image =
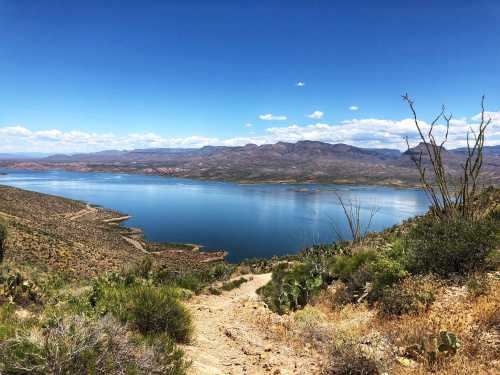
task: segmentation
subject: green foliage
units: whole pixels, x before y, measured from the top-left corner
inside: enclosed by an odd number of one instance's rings
[[[259,293],[267,304],[272,310],[281,314],[301,308],[305,306],[313,296],[317,295],[320,290],[325,286],[323,275],[318,273],[312,263],[296,263],[289,267],[287,263],[282,263],[273,270],[272,278],[271,282],[258,290]]]
[[[458,350],[461,346],[460,342],[455,334],[447,331],[441,331],[439,336],[440,340],[440,343],[438,347],[439,352],[443,353],[446,355],[452,355],[456,354]]]
[[[357,271],[364,265],[376,259],[378,254],[372,250],[358,252],[352,255],[342,255],[334,257],[332,262],[329,268],[330,273],[333,277],[341,280],[345,282],[351,281],[353,274]]]
[[[208,292],[213,295],[221,295],[223,290],[224,291],[229,291],[240,287],[243,283],[248,282],[247,278],[241,277],[241,278],[225,282],[218,288],[213,286],[208,287]]]
[[[407,277],[409,274],[404,265],[396,260],[389,257],[382,253],[372,260],[367,267],[368,271],[371,276],[373,283],[371,293],[371,299],[375,298],[383,289]]]
[[[432,277],[426,276],[413,276],[405,279],[398,283],[383,289],[379,298],[379,309],[382,315],[389,315],[418,314],[424,312],[431,306],[435,299],[436,289],[436,282]]]
[[[5,271],[0,274],[0,303],[4,302],[15,303],[21,305],[26,305],[38,302],[41,296],[36,285],[31,281],[27,279],[17,271]]]
[[[225,291],[229,291],[240,287],[243,283],[248,282],[248,281],[246,278],[242,277],[241,278],[226,282],[222,284],[221,289]]]
[[[82,374],[103,374],[147,374],[158,373],[172,375],[184,375],[187,366],[183,359],[183,354],[168,337],[162,337],[152,340],[146,344],[142,344],[129,339],[125,328],[109,316],[96,320],[83,316],[74,316],[67,318],[62,318],[48,326],[17,330],[16,334],[0,342],[0,374]]]
[[[455,355],[461,347],[461,343],[458,337],[454,333],[447,331],[440,331],[439,334],[434,334],[420,338],[421,342],[417,344],[408,347],[405,351],[405,355],[411,358],[417,359],[422,358],[426,360],[430,365],[434,365],[441,358]]]
[[[453,274],[464,274],[488,268],[487,259],[499,244],[499,222],[489,218],[476,221],[472,221],[458,217],[447,219],[438,219],[430,214],[419,219],[409,234],[409,264],[412,271],[418,273],[434,273],[444,277],[449,277]]]
[[[396,259],[391,258],[395,253],[381,251],[368,250],[349,255],[335,256],[329,268],[332,276],[344,282],[345,287],[341,290],[339,288],[337,299],[347,302],[353,302],[365,291],[369,292],[369,299],[373,301],[380,295],[382,289],[395,283],[409,275],[405,266]]]
[[[162,285],[185,289],[189,290],[195,293],[199,293],[209,284],[217,281],[229,279],[236,266],[221,262],[214,265],[212,267],[201,270],[181,272],[154,266],[149,257],[145,259],[124,273],[123,278],[130,283],[133,283],[141,280],[156,285]]]
[[[156,286],[145,284],[124,285],[119,283],[110,283],[96,282],[90,300],[98,312],[103,315],[110,313],[123,322],[129,323],[141,333],[147,335],[154,335],[166,333],[178,342],[188,342],[192,329],[191,318],[187,310],[179,301],[179,291],[168,286]]]
[[[221,295],[222,293],[222,291],[218,288],[210,286],[208,289],[208,292],[213,295]]]

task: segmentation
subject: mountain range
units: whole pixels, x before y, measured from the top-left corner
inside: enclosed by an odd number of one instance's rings
[[[70,154],[59,154],[37,158],[3,158],[0,154],[0,166],[12,168],[44,169],[59,168],[84,171],[112,171],[219,180],[228,180],[242,182],[323,182],[352,183],[370,183],[389,185],[414,185],[418,183],[418,175],[411,157],[423,150],[423,143],[405,152],[394,149],[372,148],[364,148],[343,144],[333,144],[315,141],[300,141],[296,143],[279,142],[275,144],[256,145],[252,144],[234,147],[224,146],[207,146],[200,148],[156,148],[128,150],[111,150],[92,153]],[[483,176],[488,183],[500,184],[500,145],[484,147]],[[443,158],[451,174],[458,174],[467,151],[465,148],[443,150]]]

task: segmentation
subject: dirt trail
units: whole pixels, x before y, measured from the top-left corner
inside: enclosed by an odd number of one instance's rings
[[[83,209],[75,213],[71,213],[66,216],[68,220],[73,221],[82,217],[89,214],[97,212],[97,208],[93,207],[88,204],[86,204],[86,208]]]
[[[244,276],[251,281],[244,283],[240,288],[218,295],[208,295],[197,296],[188,306],[192,314],[195,328],[193,344],[184,347],[187,357],[193,362],[189,374],[196,375],[209,375],[222,374],[227,375],[246,374],[250,375],[265,374],[312,374],[311,359],[303,353],[297,353],[291,349],[272,341],[265,333],[265,327],[259,327],[252,318],[258,309],[265,309],[264,305],[256,294],[256,290],[267,283],[271,279],[271,274]]]

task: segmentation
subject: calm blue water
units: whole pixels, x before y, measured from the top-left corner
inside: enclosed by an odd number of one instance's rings
[[[84,173],[61,171],[38,172],[32,171],[4,170],[8,175],[0,175],[0,183],[34,191],[62,196],[99,205],[132,215],[125,225],[143,228],[148,240],[157,241],[193,243],[201,244],[207,249],[223,249],[229,251],[228,261],[237,261],[252,257],[268,257],[296,252],[314,243],[335,241],[334,223],[341,225],[346,239],[348,237],[343,215],[335,191],[347,200],[359,201],[363,208],[362,215],[365,221],[370,210],[375,208],[379,210],[372,223],[372,230],[380,230],[400,222],[405,219],[426,211],[428,203],[423,192],[413,189],[399,189],[383,187],[363,186],[356,187],[339,185],[240,185],[231,183],[198,181],[183,179],[109,173]],[[306,192],[297,190],[304,189],[321,189],[321,192]]]

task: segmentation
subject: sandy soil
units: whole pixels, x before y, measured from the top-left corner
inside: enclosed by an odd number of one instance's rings
[[[311,358],[303,353],[297,353],[293,349],[272,341],[265,333],[265,327],[259,327],[254,318],[258,314],[266,313],[272,314],[259,299],[256,290],[267,283],[271,279],[271,274],[245,276],[249,281],[245,283],[239,288],[219,295],[202,296],[196,297],[188,305],[193,317],[195,329],[193,344],[183,347],[187,356],[192,362],[190,374],[195,375],[203,375],[222,374],[227,375],[242,374],[315,374],[313,368],[316,367]]]

